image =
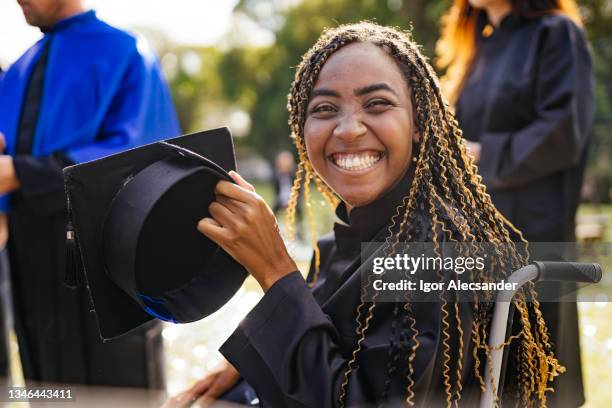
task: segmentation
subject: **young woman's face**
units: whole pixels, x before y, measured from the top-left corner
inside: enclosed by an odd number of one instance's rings
[[[405,79],[392,57],[376,45],[369,43],[353,43],[342,48],[331,56],[322,69],[310,97],[304,129],[304,136],[308,157],[315,171],[339,196],[351,208],[370,203],[392,188],[403,176],[411,161],[413,141],[417,141],[409,90]]]

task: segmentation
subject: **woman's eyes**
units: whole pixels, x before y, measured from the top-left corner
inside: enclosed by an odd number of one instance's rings
[[[336,111],[335,107],[331,105],[327,104],[324,104],[316,106],[310,111],[311,114],[322,113],[331,113]]]
[[[363,108],[367,111],[371,113],[381,113],[385,111],[391,107],[395,104],[385,99],[377,98],[375,99],[371,99],[364,103]],[[323,117],[331,116],[343,108],[326,103],[323,104],[317,105],[311,109],[310,108],[309,114],[318,116]]]
[[[366,109],[370,111],[379,112],[385,111],[385,110],[393,105],[390,101],[383,99],[374,99],[369,101],[368,101],[365,106]]]

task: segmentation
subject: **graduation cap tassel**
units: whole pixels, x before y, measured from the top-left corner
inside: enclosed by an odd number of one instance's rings
[[[83,284],[82,260],[76,239],[76,234],[71,217],[70,204],[68,200],[68,222],[66,230],[66,270],[64,284],[68,287],[73,289],[82,286]]]

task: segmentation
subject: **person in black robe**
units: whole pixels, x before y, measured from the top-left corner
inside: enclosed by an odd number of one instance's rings
[[[221,180],[216,187],[217,200],[209,206],[211,217],[202,219],[197,228],[241,263],[263,288],[264,296],[219,350],[229,362],[168,402],[165,407],[188,406],[198,399],[205,404],[216,398],[269,407],[397,406],[405,403],[425,406],[477,405],[481,392],[490,304],[458,300],[453,293],[437,302],[420,302],[408,291],[402,291],[390,302],[377,301],[367,278],[369,265],[361,245],[367,243],[387,255],[400,242],[504,242],[491,264],[503,264],[500,270],[507,274],[521,265],[523,255],[512,245],[510,227],[494,207],[471,166],[452,115],[445,106],[433,72],[417,46],[407,34],[368,22],[327,29],[299,65],[289,97],[290,126],[300,161],[291,198],[295,198],[303,181],[305,205],[310,205],[308,184],[312,179],[343,221],[334,225],[334,234],[318,241],[307,280],[302,277],[280,237],[272,211],[256,193],[254,188],[235,173],[230,173],[236,184]],[[549,382],[558,374],[558,364],[541,339],[545,326],[532,320],[537,306],[515,303],[523,324],[521,335],[513,341],[537,352],[541,363],[536,369],[524,368],[532,362],[530,353],[509,356],[517,361],[514,378],[525,404],[543,403]],[[452,270],[421,277],[442,281],[459,273]],[[474,273],[472,279],[485,280],[484,274]]]
[[[147,47],[136,47],[136,38],[99,20],[93,11],[85,11],[80,0],[20,1],[27,23],[40,28],[45,36],[7,70],[0,87],[0,126],[2,145],[0,160],[0,191],[5,202],[10,203],[8,252],[10,260],[15,326],[24,377],[27,383],[49,382],[109,386],[164,388],[161,326],[158,322],[146,325],[113,342],[102,342],[87,290],[83,287],[72,290],[65,286],[67,209],[62,170],[66,166],[114,152],[109,148],[121,150],[145,141],[144,137],[153,137],[143,125],[142,117],[149,114],[146,108],[147,98],[155,99],[157,110],[153,113],[173,127],[172,133],[158,134],[166,129],[147,124],[158,133],[156,137],[174,136],[178,131],[173,106],[164,111],[163,100],[154,93],[141,93],[143,83],[167,93],[167,87],[161,79],[149,76],[145,65],[156,59],[140,54]],[[113,45],[111,57],[106,54],[111,48],[97,49],[103,41]],[[87,97],[89,91],[94,89],[93,98]]]
[[[579,17],[574,9],[562,9],[553,1],[526,1],[520,9],[515,1],[500,2],[494,7],[479,1],[469,1],[469,7],[459,0],[455,6],[466,16],[472,16],[474,25],[462,25],[474,30],[473,60],[467,67],[462,79],[453,66],[449,67],[447,79],[451,96],[456,95],[456,116],[494,204],[523,234],[529,242],[574,242],[575,219],[586,162],[594,109],[592,62],[584,30],[577,24]],[[552,396],[551,406],[577,407],[584,403],[579,341],[577,304],[567,301],[563,303],[542,303],[542,311],[551,333],[551,339],[556,355],[568,371],[558,379],[558,388]],[[538,288],[549,293],[572,293],[573,284],[547,284]],[[438,56],[445,59],[447,50]],[[453,38],[462,37],[454,31]]]

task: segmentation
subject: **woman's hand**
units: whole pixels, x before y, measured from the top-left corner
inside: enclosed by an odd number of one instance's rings
[[[262,198],[256,193],[254,188],[235,172],[229,172],[236,184],[226,181],[221,181],[216,184],[215,192],[218,198],[208,207],[212,218],[203,218],[198,224],[198,230],[222,247],[254,277],[265,291],[279,279],[297,269],[296,264],[289,255],[279,232],[276,220],[272,211]]]
[[[13,160],[11,156],[2,154],[0,157],[0,194],[10,193],[20,188],[20,184],[15,172],[13,164]],[[0,131],[0,153],[4,153],[6,146],[6,140],[4,134]]]
[[[236,384],[240,377],[238,372],[229,362],[225,361],[221,366],[208,374],[203,379],[198,381],[190,388],[175,396],[168,399],[161,408],[178,408],[189,407],[197,403],[196,406],[204,408],[209,406],[220,396]]]
[[[0,213],[0,251],[4,249],[6,246],[8,239],[9,234],[8,233],[8,221],[7,214]]]

